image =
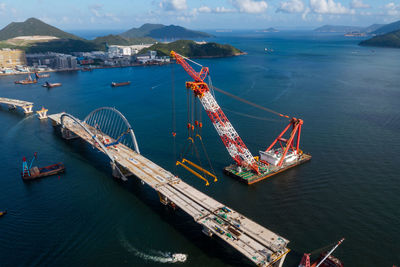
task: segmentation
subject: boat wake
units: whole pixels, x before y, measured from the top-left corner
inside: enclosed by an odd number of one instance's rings
[[[129,252],[134,254],[134,255],[143,259],[147,261],[150,261],[162,263],[175,263],[184,262],[188,259],[186,254],[179,253],[175,253],[158,251],[153,251],[150,253],[152,254],[143,252],[134,247],[128,240],[121,235],[120,242],[121,240],[121,245]]]

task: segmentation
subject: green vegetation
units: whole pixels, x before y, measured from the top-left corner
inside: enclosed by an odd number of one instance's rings
[[[204,38],[211,37],[210,34],[198,31],[189,30],[183,27],[172,25],[167,26],[160,24],[145,24],[138,28],[133,28],[119,35],[129,38],[146,37],[150,37],[158,39],[162,39],[167,38],[167,39],[190,38]]]
[[[243,54],[243,52],[236,48],[232,46],[227,44],[207,43],[203,44],[199,44],[193,41],[189,40],[179,40],[174,42],[168,43],[159,43],[155,44],[148,48],[141,50],[140,53],[144,53],[150,50],[157,51],[158,55],[163,56],[169,56],[171,50],[173,50],[180,54],[184,56],[191,57],[201,58],[210,57],[222,57],[233,56]]]
[[[398,30],[393,32],[381,35],[376,36],[372,38],[361,42],[360,45],[363,46],[370,46],[385,47],[400,48],[400,30]]]
[[[149,37],[145,37],[129,38],[118,35],[106,35],[108,36],[98,37],[92,41],[94,44],[101,45],[106,45],[104,44],[113,45],[122,45],[124,46],[142,44],[149,44],[154,43],[157,41],[154,39]]]
[[[28,53],[36,53],[53,52],[62,53],[81,52],[85,52],[96,51],[101,50],[99,45],[97,45],[91,41],[84,40],[64,39],[60,39],[47,42],[38,42],[26,47],[20,47]]]
[[[23,22],[13,22],[9,24],[0,31],[0,40],[7,40],[15,37],[22,36],[32,36],[36,35],[47,36],[52,36],[64,39],[71,39],[82,40],[82,39],[72,34],[62,31],[57,28],[47,24],[35,18],[30,18]]]

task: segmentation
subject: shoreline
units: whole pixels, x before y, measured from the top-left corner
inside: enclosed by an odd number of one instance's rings
[[[152,63],[140,64],[141,63],[132,64],[124,66],[101,66],[91,67],[91,70],[87,71],[83,72],[89,72],[96,69],[103,69],[116,68],[137,67],[144,66],[142,67],[149,66],[160,66],[165,65],[172,64],[175,62],[171,61],[169,62],[156,63]],[[188,57],[191,58],[203,59],[216,58],[222,58],[246,55],[249,53],[245,52],[239,52],[241,53],[237,53],[227,56],[222,55],[220,56],[208,56],[192,57]],[[82,68],[68,69],[55,69],[43,71],[37,71],[38,74],[39,73],[62,72],[73,71],[82,71],[84,67],[80,67]],[[0,77],[3,76],[24,75],[26,75],[35,74],[36,72],[31,71],[29,72],[7,73],[0,73]]]

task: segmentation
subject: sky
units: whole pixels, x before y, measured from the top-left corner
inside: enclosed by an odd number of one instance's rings
[[[66,1],[56,0],[0,0],[0,24],[1,28],[14,21],[23,21],[31,17],[39,18],[45,22],[65,30],[76,30],[127,29],[140,26],[145,23],[159,23],[168,25],[173,24],[195,29],[261,29],[271,27],[282,29],[311,28],[326,24],[360,26],[366,26],[376,23],[389,23],[400,19],[400,0],[110,0],[70,0]]]

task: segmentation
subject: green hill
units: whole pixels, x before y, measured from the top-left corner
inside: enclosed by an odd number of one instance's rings
[[[400,30],[400,21],[396,21],[396,22],[391,23],[383,26],[372,32],[374,34],[379,35],[389,33],[391,32]]]
[[[164,38],[168,39],[191,38],[204,38],[211,37],[211,35],[203,32],[190,30],[180,26],[172,25],[167,26],[160,24],[145,24],[138,28],[133,28],[119,35],[129,38],[146,37],[150,37],[158,39],[164,39]]]
[[[148,37],[127,38],[119,35],[106,35],[108,36],[99,37],[95,38],[92,42],[99,45],[103,45],[107,43],[109,45],[121,45],[125,46],[139,44],[149,44],[154,43],[157,41],[155,39]]]
[[[79,40],[83,39],[74,35],[63,31],[57,28],[43,22],[35,18],[30,18],[23,22],[13,22],[9,24],[0,31],[0,40],[7,40],[15,37],[22,36],[31,36],[35,35],[48,36],[52,36],[64,39],[74,39]]]
[[[193,41],[189,40],[179,40],[174,42],[168,43],[159,43],[155,44],[148,48],[141,50],[140,53],[144,53],[150,50],[157,51],[158,55],[163,56],[169,56],[171,50],[173,50],[180,54],[184,56],[191,57],[201,58],[212,57],[222,57],[233,56],[243,54],[243,52],[236,48],[230,45],[225,44],[211,43],[199,44]]]
[[[385,47],[400,48],[400,30],[398,30],[393,32],[381,35],[376,36],[370,39],[362,41],[360,44],[362,46],[370,46]]]

